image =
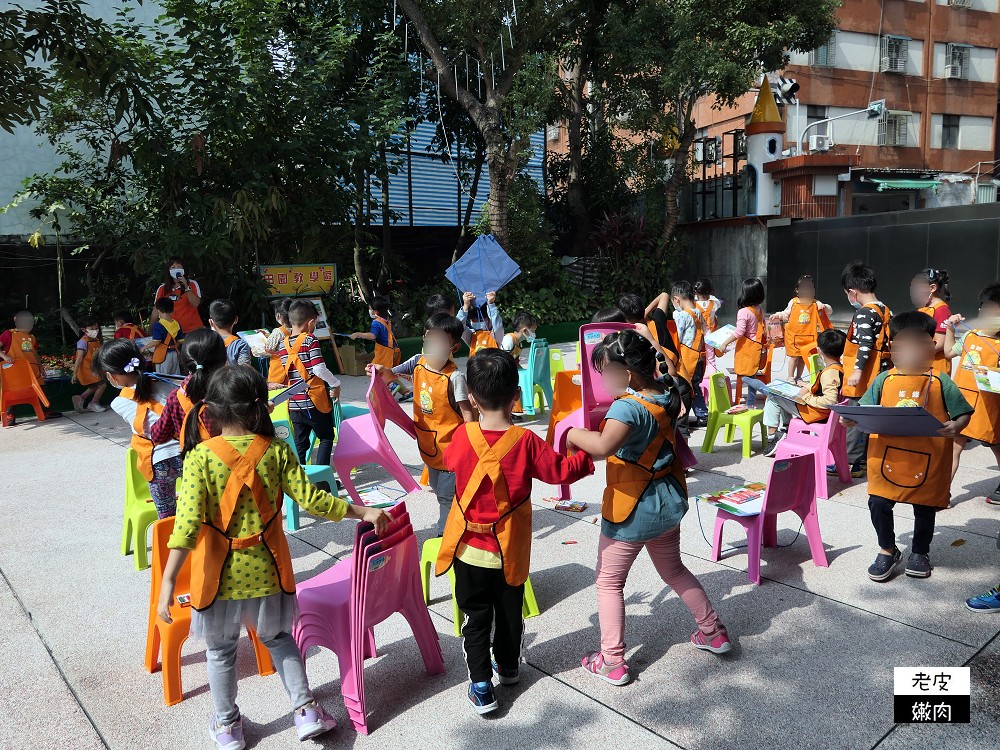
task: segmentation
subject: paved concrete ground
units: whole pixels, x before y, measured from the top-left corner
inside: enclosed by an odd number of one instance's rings
[[[875,545],[863,482],[847,487],[831,482],[832,498],[820,504],[820,522],[831,567],[816,569],[791,514],[779,520],[780,548],[764,550],[760,588],[747,583],[745,550],[735,549],[713,564],[708,543],[715,512],[693,507],[681,526],[684,561],[701,580],[738,645],[722,658],[694,650],[687,641],[694,622],[676,595],[661,585],[647,557],[640,557],[626,587],[628,657],[637,680],[625,689],[601,683],[579,669],[580,657],[599,643],[593,580],[603,471],[576,486],[574,496],[592,504],[583,515],[555,512],[548,501],[553,488],[536,486],[532,580],[543,615],[527,621],[522,685],[500,689],[501,711],[486,720],[473,715],[464,697],[467,677],[443,579],[433,582],[432,618],[438,629],[447,665],[445,675],[427,678],[403,618],[392,618],[375,631],[382,655],[366,666],[371,735],[362,737],[351,729],[340,697],[337,661],[328,651],[311,654],[307,668],[316,693],[341,724],[316,747],[422,748],[432,742],[442,748],[604,748],[610,743],[637,748],[824,748],[997,748],[995,726],[1000,717],[1000,618],[967,612],[963,599],[998,583],[1000,509],[981,501],[999,480],[991,452],[979,447],[966,453],[955,487],[954,506],[940,514],[932,550],[934,576],[922,581],[902,577],[879,586],[865,575]],[[162,704],[161,677],[143,670],[149,576],[118,555],[123,501],[123,447],[128,439],[127,427],[109,411],[0,431],[0,509],[5,520],[0,551],[0,613],[7,630],[0,642],[0,748],[205,748],[210,707],[202,645],[192,639],[184,648],[184,702],[169,709]],[[892,719],[893,666],[966,666],[973,666],[973,720],[969,726],[893,726]],[[240,703],[251,748],[297,747],[285,695],[277,677],[259,678],[247,643],[240,653]],[[351,527],[307,517],[290,544],[299,580],[326,569],[350,549]],[[759,456],[743,461],[735,443],[704,457],[689,481],[694,494],[766,477],[769,460]],[[407,503],[421,539],[428,537],[437,513],[433,497],[420,492]],[[394,427],[390,437],[415,475],[420,467],[414,444]],[[912,513],[901,507],[896,525],[904,548],[912,531]],[[365,383],[348,377],[344,398],[360,401]],[[729,546],[744,542],[732,523],[724,538]],[[366,470],[362,481],[381,481],[380,471]]]

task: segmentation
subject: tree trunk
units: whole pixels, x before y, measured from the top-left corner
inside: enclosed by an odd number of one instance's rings
[[[509,230],[509,192],[515,176],[516,164],[516,157],[512,149],[501,143],[491,143],[487,139],[487,161],[490,178],[490,190],[488,200],[488,208],[491,232],[501,246],[508,250],[510,237]]]
[[[696,133],[693,123],[686,122],[684,131],[681,136],[676,156],[676,161],[671,176],[666,180],[664,193],[665,199],[665,218],[664,225],[657,251],[657,259],[662,260],[674,236],[679,218],[678,196],[680,190],[688,181],[687,167],[691,149]]]
[[[478,140],[474,160],[474,174],[468,195],[463,224],[452,255],[452,263],[456,262],[460,253],[463,249],[470,225],[472,213],[475,201],[478,195],[478,189],[485,160],[485,150]]]
[[[382,261],[376,284],[377,288],[384,290],[389,270],[389,258],[392,252],[391,241],[389,199],[389,171],[384,141],[380,146],[380,166],[382,230]]]
[[[583,171],[584,128],[589,128],[589,123],[584,116],[585,112],[584,91],[586,84],[585,76],[586,64],[582,61],[572,69],[569,84],[568,119],[567,123],[569,164],[567,173],[566,200],[574,225],[573,251],[578,255],[590,255],[593,251],[593,242],[591,236],[590,218],[588,213],[584,196]]]

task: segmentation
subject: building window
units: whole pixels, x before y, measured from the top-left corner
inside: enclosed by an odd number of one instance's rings
[[[946,53],[944,75],[944,79],[965,80],[969,80],[970,56],[971,47],[969,45],[954,43],[949,43],[946,47]]]
[[[881,40],[881,57],[880,72],[905,73],[908,51],[908,38],[896,36],[883,36]]]
[[[547,125],[546,130],[546,139],[549,141],[556,141],[560,140],[561,126],[557,123]]]
[[[834,67],[836,63],[836,29],[825,44],[810,52],[809,57],[809,65],[817,67]]]
[[[944,114],[942,118],[941,148],[950,149],[955,149],[959,148],[959,136],[960,116]]]
[[[878,121],[878,146],[907,146],[907,132],[910,116],[909,112],[886,111]]]
[[[807,105],[807,127],[819,121],[828,119],[827,108],[823,106]],[[828,135],[830,122],[824,122],[809,130],[809,133],[815,135]]]

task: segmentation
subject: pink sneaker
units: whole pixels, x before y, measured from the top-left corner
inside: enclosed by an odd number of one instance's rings
[[[693,633],[690,640],[696,648],[716,654],[723,654],[729,652],[733,647],[727,632],[724,628],[716,632],[713,636],[709,637],[698,630]]]
[[[628,666],[624,660],[616,665],[606,665],[602,652],[596,652],[584,657],[582,661],[583,668],[601,679],[613,685],[622,686],[628,683],[631,679]]]

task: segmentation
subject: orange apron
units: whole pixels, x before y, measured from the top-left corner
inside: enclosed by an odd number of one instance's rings
[[[243,456],[222,437],[210,439],[206,445],[212,453],[232,470],[215,515],[211,519],[204,518],[192,557],[191,570],[191,605],[201,612],[214,603],[218,595],[221,577],[232,550],[246,549],[261,544],[265,545],[274,560],[282,593],[294,594],[295,582],[287,541],[281,528],[281,513],[276,510],[275,503],[268,496],[256,468],[271,444],[270,439],[257,435]],[[245,538],[231,538],[227,532],[244,487],[251,490],[263,527],[261,532]]]
[[[134,388],[123,388],[120,392],[121,397],[136,402],[136,414],[132,424],[133,434],[131,440],[131,446],[137,454],[137,466],[139,471],[148,482],[153,480],[154,476],[152,458],[154,446],[146,433],[146,421],[148,414],[152,412],[159,417],[165,406],[157,401],[143,402],[136,401]]]
[[[83,386],[89,386],[100,382],[101,378],[96,375],[92,369],[93,358],[95,354],[101,346],[101,342],[96,340],[87,340],[87,348],[77,374],[77,382]]]
[[[37,379],[42,379],[42,373],[37,360],[36,338],[30,333],[13,330],[11,332],[11,341],[10,350],[6,353],[13,359],[22,359],[29,362]],[[34,357],[28,356],[34,353]]]
[[[870,438],[867,463],[868,469],[869,493],[892,501],[943,508],[949,506],[953,455],[952,440],[942,437],[909,437],[873,434]],[[950,420],[945,406],[940,378],[931,371],[921,375],[902,375],[894,367],[882,383],[880,404],[887,407],[902,406],[922,406],[942,422]]]
[[[310,374],[300,358],[300,347],[308,333],[303,332],[297,336],[293,345],[290,336],[286,336],[284,341],[287,354],[287,360],[284,368],[285,372],[284,383],[290,382],[288,377],[292,367],[294,366],[302,380],[307,383],[309,397],[316,409],[323,413],[330,413],[333,407],[326,384],[323,380],[316,376]]]
[[[387,320],[380,317],[373,318],[380,323],[386,328],[388,335],[387,346],[382,346],[376,340],[374,355],[372,365],[381,365],[386,368],[390,369],[400,364],[401,360],[401,352],[393,332],[392,324]]]
[[[961,363],[955,375],[955,382],[968,402],[975,410],[968,424],[961,434],[966,437],[992,444],[1000,443],[1000,395],[980,392],[975,382],[974,374],[976,365],[994,368],[1000,366],[1000,339],[989,337],[979,330],[968,333],[964,340]]]
[[[285,367],[282,363],[280,355],[276,354],[270,356],[268,379],[268,383],[274,383],[283,385],[287,384],[287,371]],[[287,339],[292,333],[283,326],[279,327],[283,338]]]
[[[704,327],[713,332],[718,329],[719,326],[716,315],[713,315],[717,304],[712,300],[708,300],[706,307],[702,308],[700,305],[698,306]]]
[[[951,374],[951,363],[947,358],[943,349],[939,353],[936,350],[932,365],[932,369],[937,373]],[[934,298],[928,306],[919,308],[919,312],[922,312],[933,318],[936,310],[942,306],[947,306],[944,301]],[[938,324],[935,320],[935,330]]]
[[[691,384],[697,366],[702,356],[704,344],[704,335],[701,317],[695,312],[686,309],[682,311],[691,317],[694,324],[695,334],[691,346],[687,346],[680,342],[678,336],[678,350],[680,358],[679,374]]]
[[[165,328],[168,337],[153,349],[152,364],[161,364],[165,359],[168,352],[176,350],[176,338],[181,326],[175,321],[160,320],[159,322]]]
[[[798,412],[800,417],[805,423],[810,424],[827,420],[830,415],[830,409],[803,404],[796,404]],[[822,393],[822,385],[821,381],[822,373],[828,369],[832,369],[840,373],[841,377],[841,387],[843,384],[844,367],[840,364],[834,364],[823,369],[811,387],[811,392],[813,396],[820,396]]]
[[[177,399],[181,407],[184,412],[184,416],[178,440],[181,450],[184,451],[188,420],[192,412],[194,404],[188,396],[183,388],[179,388],[176,392]],[[199,419],[198,425],[201,442],[205,442],[211,438],[211,434],[205,426],[203,421]]]
[[[436,576],[444,575],[452,566],[464,534],[468,532],[493,535],[499,546],[505,579],[510,586],[519,586],[525,583],[529,575],[532,534],[531,507],[530,498],[526,497],[515,505],[511,504],[501,461],[520,441],[526,430],[516,426],[510,427],[494,446],[490,446],[477,423],[469,423],[466,429],[472,447],[477,453],[479,460],[460,498],[456,497],[448,516],[435,569]],[[487,479],[490,483],[499,518],[496,523],[480,524],[468,521],[467,513],[476,493]]]
[[[815,345],[818,332],[822,326],[819,309],[815,300],[810,303],[803,303],[797,298],[793,298],[788,321],[784,328],[784,342],[787,356],[799,357],[804,356],[804,351]]]
[[[482,349],[499,349],[498,343],[491,332],[486,330],[473,330],[471,341],[469,342],[470,352],[470,357]]]
[[[758,308],[748,308],[754,315],[757,321],[757,330],[755,339],[744,336],[739,337],[736,342],[734,371],[737,375],[745,377],[753,377],[761,370],[766,361],[766,350],[764,343],[766,334],[763,314]]]
[[[667,333],[674,345],[674,352],[662,346],[662,352],[666,359],[669,359],[679,372],[679,356],[674,353],[680,351],[676,330],[676,326],[671,325],[672,321],[668,321],[668,328]],[[653,338],[659,346],[660,339],[656,323],[650,319],[646,321],[646,325]]]
[[[843,363],[845,374],[845,380],[842,390],[843,397],[855,399],[861,398],[871,386],[881,371],[882,361],[888,359],[888,342],[889,330],[888,325],[891,312],[887,306],[871,303],[864,306],[877,312],[882,316],[882,327],[878,338],[874,344],[874,350],[870,354],[857,386],[852,387],[847,384],[847,380],[854,371],[859,349],[858,344],[853,341],[854,329],[853,319],[848,331],[843,354]]]
[[[456,405],[453,404],[450,389],[450,375],[457,370],[457,366],[451,359],[441,373],[430,370],[424,363],[424,358],[420,357],[413,373],[414,399],[414,417],[419,451],[424,462],[428,467],[438,470],[445,470],[443,451],[450,443],[454,433],[464,420]]]
[[[134,324],[125,324],[120,330],[126,331],[125,335],[120,336],[120,338],[126,338],[130,340],[134,340],[139,338],[143,338],[145,334],[141,328]]]
[[[675,428],[664,407],[629,394],[621,398],[635,400],[650,412],[658,424],[659,433],[647,447],[637,462],[627,461],[612,455],[607,457],[606,484],[602,505],[602,515],[605,520],[615,523],[622,523],[630,517],[645,491],[654,482],[673,475],[686,495],[686,482],[683,464],[677,458],[666,468],[654,471],[653,467],[665,443],[674,447]]]

